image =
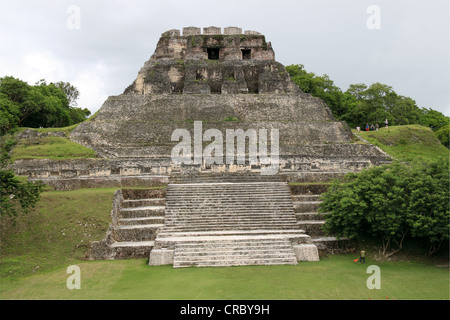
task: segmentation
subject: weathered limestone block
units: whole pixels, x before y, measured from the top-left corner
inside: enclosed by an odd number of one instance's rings
[[[203,34],[206,35],[221,34],[221,28],[219,27],[212,26],[208,27],[204,27],[203,30]]]
[[[224,28],[224,34],[227,35],[237,35],[242,34],[242,28],[236,27],[228,27]]]
[[[256,31],[249,30],[245,30],[244,34],[247,35],[260,35],[262,34]]]
[[[196,35],[200,35],[201,33],[201,29],[197,27],[184,27],[183,30],[183,36]]]
[[[314,244],[301,244],[299,245],[295,245],[293,246],[297,259],[297,261],[320,261],[318,250],[316,245]]]
[[[150,253],[149,264],[150,266],[154,266],[167,265],[173,264],[174,258],[174,249],[153,249]]]

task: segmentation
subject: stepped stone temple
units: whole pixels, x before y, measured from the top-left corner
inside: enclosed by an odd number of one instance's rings
[[[70,139],[95,150],[101,158],[55,162],[43,160],[39,163],[42,170],[31,169],[26,162],[16,162],[16,171],[30,174],[32,179],[40,179],[60,189],[93,186],[120,186],[113,199],[112,222],[104,240],[92,243],[87,257],[91,259],[113,259],[148,256],[150,265],[171,264],[175,267],[289,264],[318,260],[320,252],[336,252],[351,247],[350,243],[323,236],[320,230],[325,218],[317,213],[320,193],[326,190],[327,182],[348,172],[354,172],[389,161],[389,157],[376,147],[358,140],[344,122],[336,121],[327,105],[321,100],[303,92],[291,80],[283,65],[276,61],[272,46],[261,33],[234,27],[210,27],[204,28],[188,27],[181,30],[169,30],[161,35],[154,53],[138,72],[137,77],[120,95],[108,97],[93,120],[80,123],[70,135]],[[245,132],[244,141],[254,141],[258,151],[252,162],[250,146],[236,153],[236,158],[229,157],[228,136],[230,132]],[[173,135],[180,130],[192,140],[183,145],[184,161],[174,161],[173,149],[180,145],[181,135]],[[267,153],[277,151],[276,170],[269,175],[265,171],[269,165],[262,156],[264,141]],[[211,137],[215,137],[214,162],[202,157],[213,143]],[[150,186],[167,185],[161,189],[126,189],[132,186]],[[219,147],[227,140],[227,147]],[[270,135],[265,141],[260,137]]]

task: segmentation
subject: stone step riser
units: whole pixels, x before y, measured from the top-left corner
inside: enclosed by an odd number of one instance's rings
[[[227,267],[236,266],[259,265],[279,265],[283,264],[283,265],[287,264],[294,265],[298,262],[290,260],[281,260],[271,259],[269,260],[265,260],[243,261],[235,261],[235,260],[227,262],[220,261],[218,262],[204,262],[200,263],[190,262],[180,262],[173,265],[174,268],[191,267],[193,266],[198,267]]]
[[[244,255],[254,254],[263,255],[274,255],[283,256],[286,254],[292,254],[292,247],[271,247],[270,249],[259,246],[251,247],[247,247],[244,249],[239,249],[226,247],[222,248],[207,248],[203,247],[197,248],[181,248],[177,246],[177,250],[175,256],[179,257],[186,256],[187,259],[195,257],[214,257],[218,259],[222,257],[237,255],[237,256]]]
[[[298,213],[317,212],[319,209],[319,203],[294,203],[294,209],[293,207],[294,212]]]
[[[118,242],[141,241],[151,241],[156,239],[156,235],[160,228],[160,226],[146,226],[148,227],[136,228],[127,229],[119,228],[112,228],[112,236],[114,240]]]
[[[326,235],[325,234],[322,230],[323,223],[309,223],[302,221],[301,220],[298,224],[300,228],[306,232],[309,235],[313,237],[322,236]]]
[[[295,217],[290,215],[282,216],[278,215],[276,216],[268,215],[265,217],[245,216],[192,216],[186,215],[176,217],[166,216],[164,220],[166,224],[181,223],[209,223],[232,222],[236,222],[240,221],[245,222],[255,222],[253,223],[272,221],[279,221],[284,223],[287,222],[293,223],[298,221]]]
[[[256,228],[253,226],[229,226],[209,227],[186,228],[181,227],[177,228],[168,228],[164,230],[164,233],[170,235],[170,237],[177,233],[182,233],[203,232],[208,231],[212,232],[231,231],[250,231],[255,230],[274,231],[279,230],[283,231],[284,230],[288,230],[292,229],[292,225],[287,225],[283,226],[274,226],[270,227],[266,226],[260,226]],[[158,237],[162,237],[160,234]]]
[[[165,241],[171,241],[167,238],[180,238],[180,237],[188,239],[194,237],[212,237],[247,236],[254,236],[259,237],[257,241],[262,241],[261,236],[267,239],[271,240],[275,238],[279,239],[279,237],[286,238],[298,237],[307,240],[311,237],[305,234],[304,230],[300,229],[293,230],[293,229],[274,230],[268,229],[258,229],[256,230],[250,230],[250,232],[247,230],[229,230],[207,231],[200,231],[178,232],[167,232],[162,230],[158,234],[158,239],[165,238]],[[184,240],[183,243],[191,243],[193,240]]]
[[[120,211],[119,214],[119,218],[131,218],[150,217],[164,217],[165,213],[165,210],[137,210],[135,211]]]
[[[327,214],[325,213],[310,212],[311,213],[296,213],[295,216],[297,220],[297,221],[301,222],[306,220],[323,221],[325,220]]]
[[[297,202],[312,201],[319,201],[319,195],[292,195],[292,198],[293,202]]]
[[[188,211],[187,210],[180,212],[174,211],[168,212],[165,216],[170,218],[171,217],[177,218],[180,217],[206,217],[217,218],[229,216],[246,216],[251,217],[257,219],[260,217],[270,216],[287,217],[294,217],[294,211],[290,210],[281,211],[267,210],[249,210],[238,214],[242,211],[236,210],[228,210],[219,212],[215,211],[192,210]]]
[[[164,206],[167,200],[163,199],[157,199],[153,200],[147,199],[143,199],[143,200],[123,201],[121,203],[121,207],[124,208],[134,208],[138,207],[157,206]]]
[[[148,258],[152,249],[153,249],[153,246],[135,246],[131,247],[115,247],[111,248],[111,257],[114,259],[137,259]]]
[[[245,254],[229,255],[225,255],[221,257],[212,256],[208,255],[202,256],[195,256],[175,255],[174,257],[179,264],[181,261],[186,262],[200,263],[205,262],[220,262],[228,260],[238,260],[259,259],[263,259],[267,260],[276,259],[283,259],[290,260],[295,258],[290,256],[288,253],[284,254],[267,253],[263,253],[259,254],[251,252],[246,252]]]
[[[226,219],[216,220],[212,219],[206,220],[207,219],[199,220],[188,220],[182,221],[175,220],[169,221],[165,221],[165,228],[168,227],[168,228],[176,226],[180,226],[180,223],[186,224],[188,223],[190,228],[201,226],[207,227],[208,225],[215,226],[224,226],[236,224],[237,225],[247,225],[251,226],[252,224],[256,226],[267,225],[265,224],[272,223],[278,225],[292,225],[298,222],[296,219],[282,220],[274,219],[270,219],[260,220],[256,222],[251,220],[241,220],[237,218],[235,219]]]
[[[117,225],[121,226],[124,225],[140,225],[159,224],[163,224],[164,222],[164,217],[158,217],[155,219],[148,219],[150,218],[142,219],[138,219],[128,220],[119,219],[117,223]]]

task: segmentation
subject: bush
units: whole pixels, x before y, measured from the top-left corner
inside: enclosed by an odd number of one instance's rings
[[[410,238],[421,239],[429,244],[426,254],[430,255],[437,251],[443,242],[449,240],[449,159],[440,159],[432,163],[417,163],[413,164],[395,163],[365,170],[359,173],[351,173],[346,175],[343,181],[334,181],[328,190],[321,197],[322,201],[319,212],[329,212],[324,228],[325,232],[342,237],[355,238],[361,236],[371,236],[379,238],[382,244],[382,254],[387,257],[394,254],[402,249],[404,240]]]

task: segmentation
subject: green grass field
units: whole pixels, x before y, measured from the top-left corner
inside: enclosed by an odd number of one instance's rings
[[[67,274],[67,267],[62,267],[50,272],[19,279],[2,279],[1,299],[111,299],[218,300],[303,300],[307,299],[322,300],[366,300],[384,299],[431,300],[449,299],[449,275],[448,268],[437,267],[431,264],[408,262],[384,262],[370,261],[365,265],[353,262],[355,255],[336,255],[323,258],[318,262],[302,262],[294,266],[252,266],[220,268],[188,268],[174,269],[170,266],[149,267],[146,259],[85,262],[79,262],[81,288],[69,290],[66,283],[71,274]],[[368,265],[377,265],[380,269],[380,289],[368,289],[367,282],[372,273],[367,273]]]
[[[443,262],[433,262],[429,260],[405,260],[393,262],[383,261],[371,261],[368,253],[368,264],[364,266],[352,261],[357,255],[339,255],[324,257],[318,262],[302,262],[294,266],[255,266],[220,268],[196,268],[174,269],[170,266],[152,267],[147,265],[148,259],[107,261],[83,261],[88,242],[103,239],[110,222],[110,213],[114,188],[99,189],[82,189],[71,191],[44,191],[38,205],[27,214],[16,218],[14,226],[9,219],[2,218],[0,282],[1,299],[205,299],[271,299],[385,299],[387,295],[391,299],[449,299],[449,276],[448,267],[436,267]],[[66,286],[67,275],[66,270],[69,265],[78,265],[81,269],[81,290],[69,290]],[[372,264],[378,265],[381,270],[381,289],[369,290],[366,285],[367,278],[371,275],[366,273],[367,267]]]
[[[13,160],[24,159],[57,159],[90,158],[96,157],[96,152],[89,148],[83,146],[66,138],[60,137],[46,137],[44,138],[39,138],[21,139],[14,148],[11,155]]]

